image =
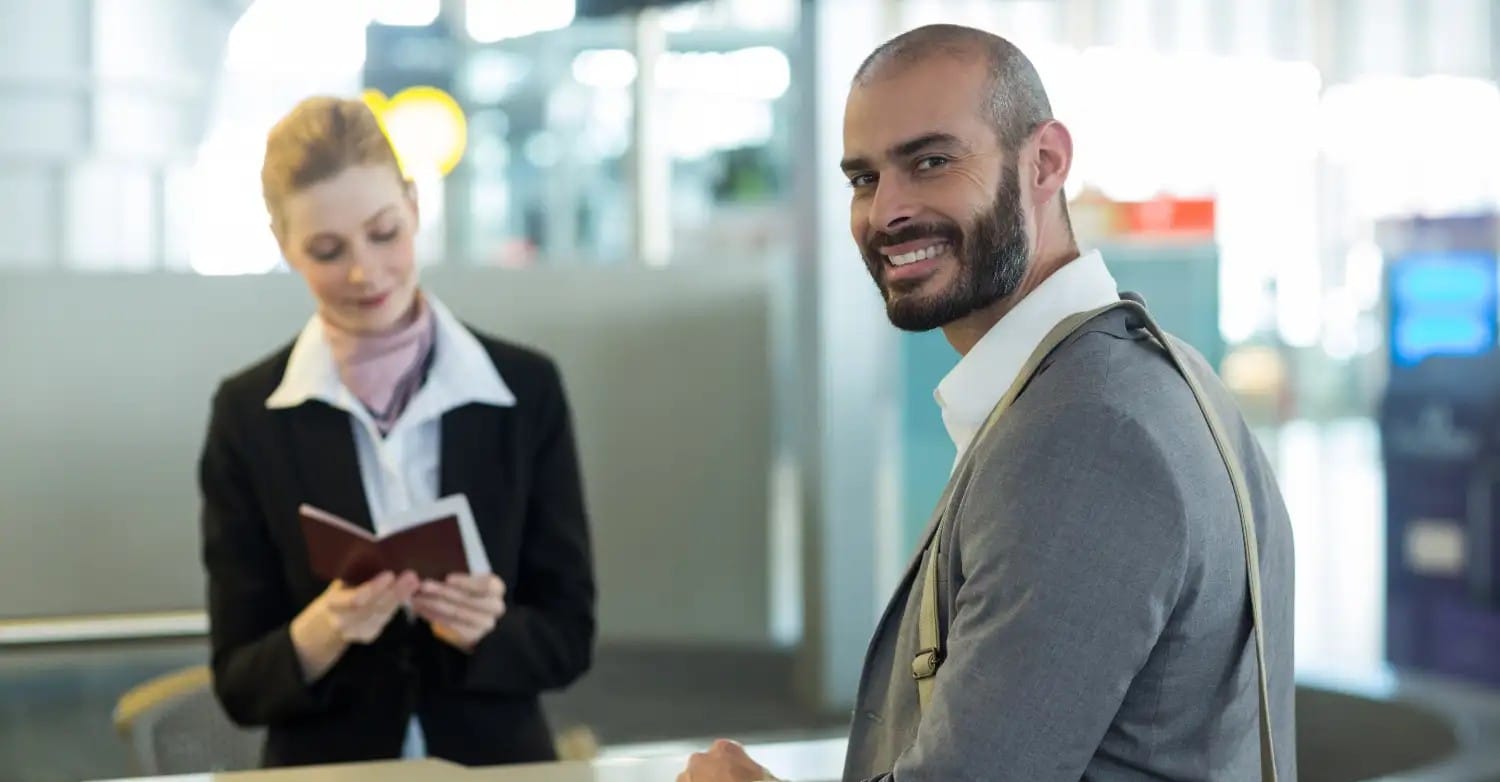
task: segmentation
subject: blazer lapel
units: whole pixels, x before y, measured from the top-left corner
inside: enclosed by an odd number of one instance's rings
[[[302,501],[339,516],[365,529],[373,531],[373,525],[355,448],[353,421],[349,414],[320,401],[310,401],[285,412],[292,446],[291,452],[300,486]]]
[[[909,596],[925,554],[940,526],[940,522],[947,510],[956,480],[955,475],[947,485],[928,523],[914,554],[875,627],[866,651],[865,667],[861,675],[860,691],[863,691],[870,673],[869,666],[874,657],[875,651],[884,640],[892,621],[904,616]],[[894,631],[900,631],[898,621]]]
[[[440,496],[465,493],[476,518],[494,518],[500,507],[500,498],[504,496],[502,484],[505,478],[504,460],[501,453],[501,432],[504,409],[476,403],[453,409],[443,415],[440,426],[441,451],[439,469]],[[486,526],[480,524],[482,537]]]

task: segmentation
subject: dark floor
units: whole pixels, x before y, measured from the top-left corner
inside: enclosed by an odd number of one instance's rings
[[[844,716],[817,716],[798,706],[791,695],[792,661],[789,655],[767,652],[602,647],[592,672],[570,691],[548,698],[548,713],[558,731],[585,723],[605,745],[701,736],[747,736],[794,731],[838,731],[844,727]],[[160,673],[204,662],[206,651],[201,642],[118,644],[101,647],[16,650],[0,648],[0,782],[63,782],[124,776],[133,773],[124,744],[114,734],[110,719],[117,698],[131,687]]]

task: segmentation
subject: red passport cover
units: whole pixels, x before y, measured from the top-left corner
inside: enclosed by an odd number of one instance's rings
[[[335,515],[304,504],[298,511],[313,573],[326,581],[341,580],[347,585],[359,585],[387,570],[397,574],[410,570],[425,580],[443,581],[450,573],[468,573],[467,559],[457,517],[449,515],[418,524],[383,537],[379,537]]]

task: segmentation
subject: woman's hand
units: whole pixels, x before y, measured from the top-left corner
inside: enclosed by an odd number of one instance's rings
[[[417,613],[431,624],[435,636],[466,653],[472,652],[479,642],[492,631],[505,612],[505,584],[499,577],[492,574],[476,575],[453,574],[444,582],[428,581],[422,582],[412,604]]]
[[[415,573],[407,572],[398,577],[394,573],[386,572],[357,587],[348,587],[340,581],[334,582],[293,620],[290,631],[306,681],[313,682],[324,676],[351,645],[371,643],[378,638],[397,611],[416,594],[421,584]]]

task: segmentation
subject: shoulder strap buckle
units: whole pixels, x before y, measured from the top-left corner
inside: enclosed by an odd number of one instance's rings
[[[929,679],[935,676],[944,659],[943,650],[936,648],[926,648],[921,650],[912,662],[912,674],[914,679],[921,680]]]

